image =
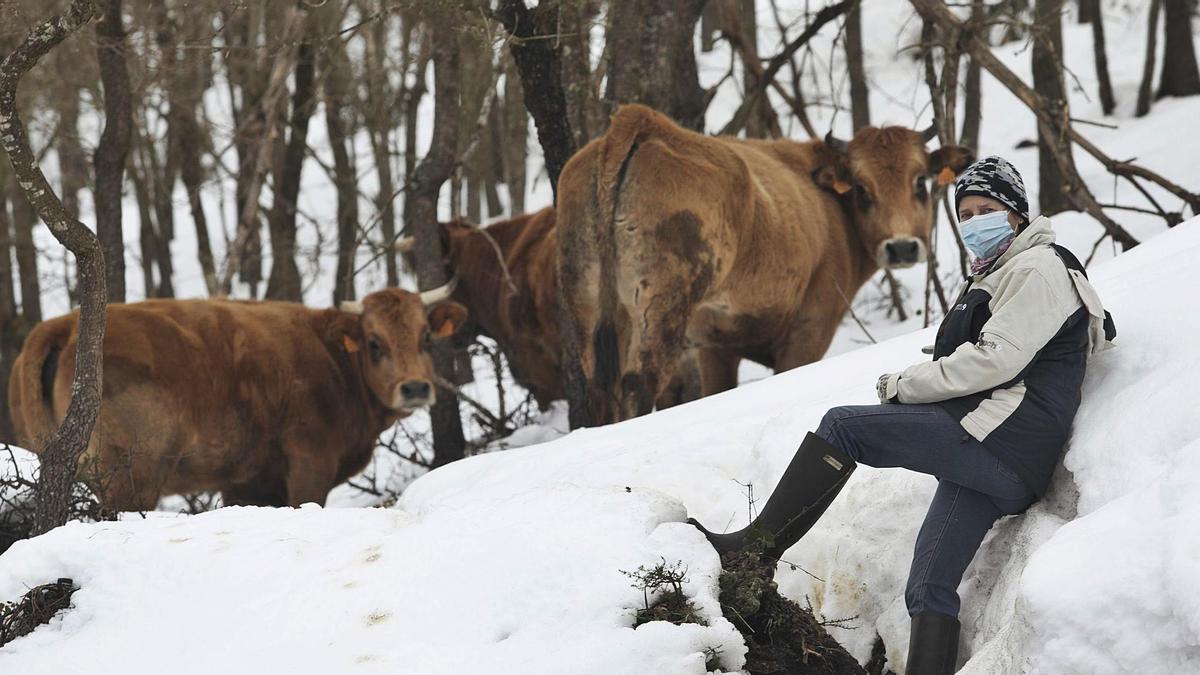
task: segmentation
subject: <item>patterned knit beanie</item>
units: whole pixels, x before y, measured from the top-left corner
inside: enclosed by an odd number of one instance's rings
[[[955,197],[956,205],[969,195],[980,195],[997,200],[1017,214],[1026,225],[1029,221],[1028,204],[1025,189],[1021,175],[1011,163],[1001,157],[993,155],[978,160],[969,166],[957,179]]]

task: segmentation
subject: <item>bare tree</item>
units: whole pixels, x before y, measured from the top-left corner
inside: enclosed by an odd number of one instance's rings
[[[318,22],[309,19],[304,39],[298,46],[287,138],[281,131],[277,144],[283,151],[276,160],[272,207],[268,215],[272,261],[265,297],[269,299],[295,301],[303,300],[300,273],[296,262],[297,206],[303,167],[306,157],[309,121],[316,106],[314,79],[314,59],[312,42],[316,36]]]
[[[525,105],[536,126],[539,142],[543,150],[547,172],[552,188],[556,193],[558,176],[566,162],[578,147],[570,123],[571,117],[564,86],[561,44],[556,38],[559,24],[560,3],[554,2],[541,3],[535,8],[526,7],[524,0],[501,0],[496,16],[502,23],[510,36],[510,49],[522,81]]]
[[[1063,0],[1037,0],[1035,4],[1034,39],[1032,62],[1034,89],[1062,115],[1069,116],[1067,100],[1063,78],[1062,45],[1062,22]],[[1065,192],[1068,188],[1066,179],[1054,159],[1056,149],[1051,146],[1058,145],[1060,151],[1070,152],[1070,145],[1062,145],[1062,139],[1049,136],[1044,128],[1039,127],[1038,141],[1039,149],[1039,188],[1038,193],[1039,209],[1042,214],[1051,215],[1071,208],[1071,204]]]
[[[972,152],[978,152],[979,135],[982,118],[981,98],[982,94],[980,65],[973,56],[969,56],[965,81],[964,100],[964,116],[959,145],[969,148]],[[986,41],[988,27],[985,23],[985,10],[983,0],[973,0],[969,29]]]
[[[335,185],[337,194],[338,254],[333,303],[355,299],[353,276],[355,268],[354,259],[357,246],[358,211],[357,207],[358,193],[357,173],[351,155],[351,145],[356,123],[350,99],[350,86],[354,74],[344,43],[340,36],[326,41],[322,54],[322,87],[326,126],[334,160]],[[335,6],[329,5],[327,28],[336,35],[340,14]]]
[[[1104,115],[1111,115],[1116,105],[1108,68],[1102,6],[1100,0],[1080,0],[1080,22],[1090,22],[1092,27],[1094,59],[1097,76],[1099,83],[1099,95]]]
[[[869,94],[864,66],[861,18],[862,5],[861,0],[857,0],[846,16],[845,31],[845,45],[847,57],[847,65],[850,88],[853,125],[855,131],[870,125]]]
[[[707,101],[699,82],[693,40],[703,5],[703,0],[647,0],[642,2],[619,2],[610,4],[609,30],[606,38],[609,43],[622,45],[622,49],[610,50],[606,73],[608,79],[604,97],[610,113],[623,103],[643,103],[666,114],[683,126],[700,131],[704,129],[704,115]]]
[[[92,19],[98,8],[92,0],[74,0],[65,13],[43,22],[0,64],[0,141],[8,155],[14,171],[28,198],[51,232],[76,258],[82,304],[79,322],[76,363],[72,387],[72,396],[64,420],[41,453],[41,470],[36,501],[33,534],[40,534],[65,523],[78,460],[86,447],[98,414],[102,388],[101,348],[103,343],[106,296],[104,254],[96,235],[66,211],[43,174],[32,151],[16,106],[17,89],[22,77],[53,48]]]
[[[122,222],[122,189],[126,160],[129,152],[132,121],[132,104],[129,78],[125,54],[125,36],[122,14],[122,0],[103,0],[100,20],[96,23],[97,55],[104,90],[105,126],[94,156],[95,172],[95,198],[97,233],[105,250],[107,295],[109,302],[125,302],[125,270]]]
[[[1165,40],[1161,78],[1156,97],[1174,96],[1179,97],[1196,95],[1200,94],[1200,68],[1198,68],[1192,33],[1192,14],[1196,10],[1191,0],[1162,0],[1165,12]]]
[[[1139,90],[1135,113],[1136,116],[1141,117],[1149,113],[1151,105],[1152,82],[1153,78],[1156,54],[1158,23],[1162,0],[1150,0],[1150,9],[1148,17],[1147,45],[1145,55],[1142,79]]]
[[[404,222],[415,240],[414,254],[419,288],[426,290],[441,287],[447,281],[437,208],[439,193],[453,171],[456,162],[455,151],[458,137],[461,77],[458,48],[449,15],[433,11],[426,16],[427,25],[432,33],[432,57],[434,69],[434,127],[429,151],[408,179],[407,196],[404,203]],[[463,457],[465,448],[458,399],[452,392],[442,388],[431,411],[432,428],[434,436],[435,465],[442,465]],[[446,341],[435,341],[431,348],[435,371],[444,380],[450,380],[454,371],[454,350]]]
[[[366,90],[363,108],[363,121],[370,138],[379,186],[375,207],[378,213],[380,230],[384,244],[383,251],[387,286],[397,286],[399,281],[396,257],[388,244],[396,240],[394,204],[396,191],[392,167],[391,137],[394,126],[392,109],[400,101],[388,78],[388,67],[386,63],[388,22],[382,18],[374,21],[366,32],[364,62]],[[373,1],[361,3],[363,11],[377,4]],[[402,47],[406,59],[409,46],[406,41]],[[384,3],[377,3],[382,13]]]
[[[525,106],[521,80],[515,63],[511,57],[504,59],[505,67],[505,80],[502,112],[503,122],[503,142],[501,146],[504,165],[505,182],[508,188],[512,213],[516,214],[525,212],[526,171],[528,132],[528,113]]]

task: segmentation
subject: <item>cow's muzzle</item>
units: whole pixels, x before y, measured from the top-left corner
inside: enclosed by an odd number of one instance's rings
[[[411,411],[421,407],[430,406],[436,401],[436,392],[429,380],[416,379],[405,381],[398,385],[396,392],[394,409]]]
[[[876,254],[877,260],[880,267],[895,269],[910,267],[925,260],[927,253],[924,242],[918,238],[908,237],[899,237],[886,240],[880,244]]]

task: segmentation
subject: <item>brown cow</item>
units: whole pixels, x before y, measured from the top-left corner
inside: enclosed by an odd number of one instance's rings
[[[345,303],[342,309],[313,310],[294,303],[215,300],[159,300],[109,305],[104,346],[103,396],[98,421],[80,466],[86,479],[110,510],[152,510],[160,495],[219,489],[226,504],[297,505],[306,502],[323,503],[330,489],[366,467],[380,434],[400,418],[433,401],[432,366],[425,348],[433,324],[444,335],[465,320],[466,309],[454,302],[441,302],[428,311],[422,302],[445,298],[445,289],[422,296],[395,288],[371,293],[360,303]],[[63,419],[71,395],[78,327],[78,312],[36,325],[15,362],[9,392],[12,414],[21,442],[37,449]]]
[[[705,395],[735,387],[738,359],[748,357],[782,371],[817,360],[826,350],[851,298],[879,267],[906,267],[924,260],[932,215],[926,182],[934,174],[944,180],[967,165],[971,156],[963,148],[949,147],[927,154],[921,133],[898,127],[862,129],[846,147],[836,143],[750,140],[707,136],[682,129],[665,116],[641,105],[627,105],[615,112],[608,132],[579,151],[564,168],[558,184],[559,270],[590,394],[593,422],[611,421],[646,413],[671,377],[681,352],[689,345],[698,349],[702,391]]]
[[[455,279],[452,299],[466,306],[470,316],[468,326],[471,337],[481,335],[494,339],[507,358],[514,380],[530,392],[544,411],[552,401],[564,399],[561,367],[562,351],[558,310],[559,304],[556,259],[555,209],[547,207],[536,212],[493,223],[483,227],[461,220],[441,223],[447,257],[447,274]],[[700,393],[693,359],[685,358],[681,376],[655,404],[661,408],[696,398]],[[412,241],[405,237],[396,246],[402,251],[410,250]]]
[[[506,356],[514,379],[531,393],[544,410],[551,401],[563,398],[560,373],[561,349],[559,337],[556,259],[555,214],[552,206],[533,213],[494,223],[485,228],[463,221],[441,223],[446,246],[448,272],[456,281],[451,298],[469,308],[472,333],[493,338]]]

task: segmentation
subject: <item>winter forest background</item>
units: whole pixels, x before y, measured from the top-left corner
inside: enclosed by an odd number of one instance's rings
[[[40,192],[17,178],[23,157],[0,151],[0,400],[0,439],[12,439],[6,396],[9,369],[32,325],[75,308],[145,299],[224,297],[298,301],[325,308],[389,285],[424,290],[446,283],[438,220],[486,224],[552,206],[558,173],[572,153],[603,133],[620,103],[646,103],[698,132],[805,141],[887,123],[931,130],[938,141],[1010,158],[1025,175],[1032,212],[1053,216],[1059,238],[1091,266],[1111,259],[1109,293],[1128,303],[1124,327],[1139,335],[1135,306],[1166,311],[1196,276],[1164,276],[1179,254],[1200,252],[1200,195],[1196,0],[703,0],[499,2],[352,0],[0,0],[0,55],[13,54],[47,18],[87,10],[88,18],[27,71],[11,56],[0,74],[0,136],[16,112],[26,127],[29,158],[43,169],[68,221],[96,232],[98,250],[76,226],[55,234],[39,216]],[[778,471],[716,454],[734,447],[777,464],[825,408],[863,395],[839,384],[852,376],[862,382],[912,359],[964,275],[965,255],[952,228],[950,197],[938,189],[931,263],[874,278],[855,296],[826,360],[782,378],[746,361],[736,391],[608,429],[582,431],[530,452],[514,450],[567,435],[566,402],[540,407],[507,372],[506,357],[492,339],[444,347],[436,359],[447,385],[432,411],[410,417],[382,437],[372,466],[330,495],[330,507],[399,506],[339,519],[338,511],[211,515],[186,535],[234,550],[242,569],[285,554],[300,562],[284,578],[303,585],[354,558],[423,544],[457,558],[496,552],[497,562],[458,567],[412,562],[351,581],[398,600],[384,610],[357,594],[351,604],[421,647],[399,657],[377,633],[348,631],[345,650],[304,656],[304,634],[283,646],[305,672],[338,672],[357,657],[364,668],[441,672],[686,672],[744,669],[744,649],[715,596],[719,568],[677,524],[688,513],[746,511],[743,481],[763,495]],[[1076,491],[1002,532],[977,565],[991,565],[991,601],[963,609],[974,621],[964,657],[979,672],[1092,672],[1181,672],[1200,665],[1200,607],[1140,601],[1165,590],[1133,571],[1127,605],[1087,604],[1127,577],[1094,575],[1095,586],[1054,585],[1079,559],[1057,536],[1083,517],[1128,494],[1143,514],[1165,503],[1120,491],[1120,467],[1091,471],[1087,459],[1107,456],[1076,438]],[[780,591],[810,608],[859,664],[903,655],[894,597],[906,566],[903,544],[883,557],[854,548],[865,539],[903,539],[928,486],[867,474],[806,548],[808,565],[779,572]],[[110,523],[135,544],[125,552],[64,527],[0,559],[0,602],[59,575],[52,560],[72,559],[77,579],[129,564],[146,582],[137,597],[112,593],[9,648],[16,672],[52,672],[55,665],[120,633],[99,620],[120,602],[146,608],[173,581],[159,570],[175,513],[200,513],[220,506],[219,495],[167,497],[143,524]],[[657,562],[692,561],[684,591],[708,624],[608,634],[604,608],[641,605],[646,579],[610,574]],[[0,549],[52,526],[34,525],[33,457],[13,447],[0,462]],[[490,616],[479,639],[429,627],[463,622],[439,609],[437,593],[469,576],[502,577],[515,590],[478,605],[491,587],[472,580],[453,592],[454,601]],[[1147,438],[1163,457],[1195,454],[1196,425],[1178,421]],[[236,591],[195,585],[173,597],[172,605],[215,616]],[[573,541],[581,552],[551,565],[509,539]],[[1179,597],[1190,594],[1178,566],[1192,554],[1187,542],[1155,556]],[[652,493],[618,505],[607,487],[629,485],[625,468],[684,504]],[[62,491],[72,521],[102,518],[91,499]],[[1102,637],[1145,633],[1155,625],[1153,645],[1101,649]],[[102,249],[106,296],[94,298],[84,270]],[[313,549],[259,549],[258,536],[307,538]],[[553,614],[563,601],[540,584],[560,580],[582,618]],[[571,530],[572,518],[608,529],[610,548]],[[202,576],[208,551],[171,563]],[[894,513],[863,524],[852,514],[889,505]],[[1134,349],[1152,374],[1161,360],[1150,347]],[[1157,288],[1154,305],[1117,288]],[[1094,536],[1118,534],[1120,518],[1109,517]],[[398,253],[394,242],[415,235],[415,253]],[[1115,364],[1105,371],[1131,387],[1132,375]],[[593,650],[608,654],[582,666],[572,656]],[[281,620],[297,610],[283,603],[266,611]],[[224,640],[222,631],[206,627],[194,639]],[[222,662],[198,655],[185,672]],[[776,436],[781,447],[760,454],[758,444]],[[1128,611],[1130,624],[1095,616]],[[1183,419],[1182,403],[1156,409]],[[168,639],[149,659],[170,659]],[[1191,501],[1167,515],[1200,513]],[[1029,561],[1043,543],[1041,568]]]

